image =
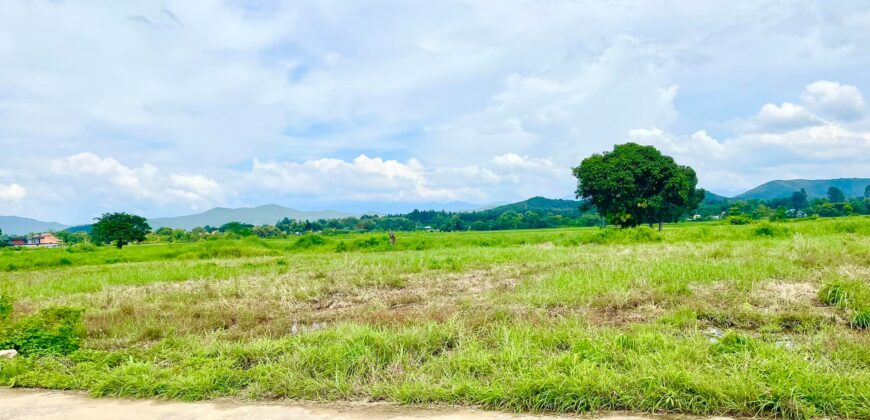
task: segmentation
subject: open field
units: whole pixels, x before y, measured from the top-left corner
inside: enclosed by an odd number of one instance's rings
[[[288,240],[248,240],[133,246],[121,250],[88,246],[67,249],[0,251],[0,293],[14,302],[11,324],[51,306],[81,308],[84,338],[79,349],[67,355],[26,356],[0,362],[0,385],[87,390],[94,396],[159,397],[189,400],[229,397],[246,399],[381,400],[405,403],[447,403],[514,411],[579,412],[614,410],[753,416],[870,418],[870,217],[851,217],[775,224],[687,224],[668,226],[662,234],[646,228],[621,231],[592,228],[498,232],[403,233],[393,248],[384,235],[306,236]]]

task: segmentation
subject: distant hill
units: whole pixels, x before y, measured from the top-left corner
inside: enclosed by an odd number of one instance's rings
[[[531,211],[535,211],[539,213],[570,215],[579,215],[580,211],[581,201],[561,199],[551,199],[538,196],[519,202],[486,209],[487,212],[503,213],[509,211],[520,213]]]
[[[847,198],[859,197],[863,197],[864,191],[867,185],[870,185],[870,178],[841,178],[839,179],[817,180],[806,180],[802,179],[788,180],[781,180],[771,181],[738,195],[734,198],[743,199],[756,199],[767,200],[790,197],[793,192],[804,188],[809,199],[826,197],[828,190],[832,185],[842,190]]]
[[[0,216],[0,230],[7,235],[22,235],[30,233],[35,233],[51,231],[58,231],[63,230],[68,226],[54,222],[45,222],[33,219],[15,216]]]
[[[85,225],[80,225],[67,228],[65,231],[71,233],[77,233],[82,232],[90,234],[92,230],[93,226],[92,224],[87,224]]]
[[[328,210],[324,211],[302,211],[277,205],[264,205],[259,207],[234,209],[224,208],[215,208],[202,213],[185,216],[149,219],[148,223],[155,230],[161,227],[180,228],[189,230],[195,227],[206,226],[218,227],[226,223],[235,221],[255,225],[274,224],[285,217],[296,220],[306,220],[335,219],[354,216],[354,214]]]
[[[707,204],[720,202],[730,199],[727,197],[723,196],[713,193],[709,191],[705,191],[705,195],[703,201],[703,203],[707,203]]]

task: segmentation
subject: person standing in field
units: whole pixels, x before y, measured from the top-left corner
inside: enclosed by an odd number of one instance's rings
[[[392,246],[395,246],[397,240],[396,237],[395,233],[393,231],[389,231],[389,239]]]

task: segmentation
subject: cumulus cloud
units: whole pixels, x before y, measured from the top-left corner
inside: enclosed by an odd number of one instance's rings
[[[533,153],[552,156],[564,164],[622,139],[630,129],[638,126],[667,125],[676,117],[673,101],[678,87],[668,81],[672,64],[667,54],[654,46],[646,45],[633,37],[621,36],[590,59],[586,57],[565,60],[531,75],[512,74],[505,79],[502,90],[491,97],[482,111],[466,115],[430,131],[431,140],[422,148],[428,156],[451,162],[464,159],[468,162],[479,161],[494,154]]]
[[[29,196],[28,205],[19,209],[27,210],[31,215],[51,214],[51,210],[59,208],[65,209],[57,219],[73,223],[80,223],[88,220],[100,211],[131,211],[142,212],[149,216],[166,208],[197,210],[223,203],[230,192],[214,179],[200,174],[191,174],[145,163],[138,166],[129,166],[112,157],[104,157],[88,151],[56,159],[25,159],[17,163],[6,176],[13,176],[29,185],[28,191],[16,183],[8,188],[0,188],[0,201],[5,195],[21,201],[25,194]],[[38,171],[28,170],[38,166]]]
[[[416,158],[403,162],[361,155],[350,161],[335,159],[321,159],[301,162],[269,161],[255,160],[244,184],[249,188],[258,188],[291,196],[321,194],[345,200],[358,201],[415,202],[443,202],[457,200],[491,201],[513,198],[517,188],[542,194],[553,191],[553,185],[565,186],[565,180],[570,180],[570,171],[555,165],[548,159],[532,158],[515,154],[504,154],[476,165],[456,166],[424,167]]]
[[[27,190],[22,186],[18,184],[4,185],[0,184],[0,201],[12,202],[15,203],[19,202],[24,199],[27,195]]]
[[[26,188],[18,184],[13,184],[8,185],[0,184],[0,215],[3,215],[19,211],[21,210],[22,201],[24,200],[28,192]]]
[[[857,120],[866,114],[866,105],[862,94],[857,87],[832,81],[820,80],[807,86],[801,96],[801,101],[810,109],[819,114],[834,120],[847,121]]]
[[[323,200],[519,200],[531,195],[565,196],[574,190],[569,170],[584,157],[635,137],[690,160],[710,187],[732,187],[739,171],[745,183],[781,177],[861,173],[860,159],[868,123],[861,70],[870,68],[869,10],[861,2],[831,1],[820,7],[806,0],[788,0],[775,7],[759,3],[677,1],[667,10],[650,1],[592,2],[505,0],[418,2],[295,1],[289,2],[170,0],[162,1],[72,2],[9,0],[0,5],[0,184],[27,186],[17,212],[54,219],[85,221],[102,210],[119,209],[166,215],[214,205],[293,204],[307,197]],[[836,75],[844,83],[820,80],[795,97],[794,86]],[[32,173],[21,162],[47,169]]]
[[[819,124],[823,123],[823,120],[809,112],[802,106],[789,102],[785,102],[778,106],[770,103],[764,105],[753,120],[754,126],[749,129],[753,130],[786,131]]]
[[[320,159],[301,162],[262,161],[258,159],[254,160],[251,172],[248,176],[250,181],[272,190],[293,195],[323,194],[346,200],[378,200],[399,201],[427,199],[436,199],[447,200],[455,198],[450,192],[431,187],[426,181],[423,166],[414,158],[405,163],[360,155],[351,162],[335,159]]]
[[[718,140],[702,131],[686,136],[675,134],[656,128],[630,130],[630,138],[635,141],[655,146],[696,168],[703,184],[716,186],[720,191],[735,192],[772,179],[795,178],[822,178],[868,176],[867,168],[870,168],[870,133],[858,125],[850,126],[840,121],[822,119],[801,106],[787,102],[780,106],[768,104],[734,136]],[[818,92],[820,85],[832,93],[844,85],[833,82],[817,82],[807,86],[801,101],[808,102],[804,97],[808,92]],[[847,89],[849,98],[861,97],[861,91]],[[817,104],[826,102],[820,99]]]

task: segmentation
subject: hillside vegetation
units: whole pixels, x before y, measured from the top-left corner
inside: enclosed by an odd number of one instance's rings
[[[748,200],[752,199],[767,200],[772,200],[782,198],[788,198],[794,192],[803,189],[806,191],[808,199],[812,199],[825,197],[829,188],[834,187],[838,188],[843,191],[847,198],[864,196],[865,188],[870,185],[870,178],[843,178],[839,179],[819,180],[806,180],[802,179],[788,180],[777,180],[768,182],[734,197],[734,198]]]
[[[229,396],[248,399],[381,400],[411,404],[448,403],[515,411],[584,412],[610,410],[753,416],[870,418],[870,218],[855,217],[741,225],[702,223],[673,225],[661,233],[648,228],[624,229],[575,228],[488,232],[403,232],[391,246],[386,234],[303,235],[289,239],[249,239],[132,246],[122,249],[81,244],[66,249],[0,250],[0,346],[17,347],[23,356],[0,361],[0,385],[87,390],[94,396],[158,397],[194,400]]]

